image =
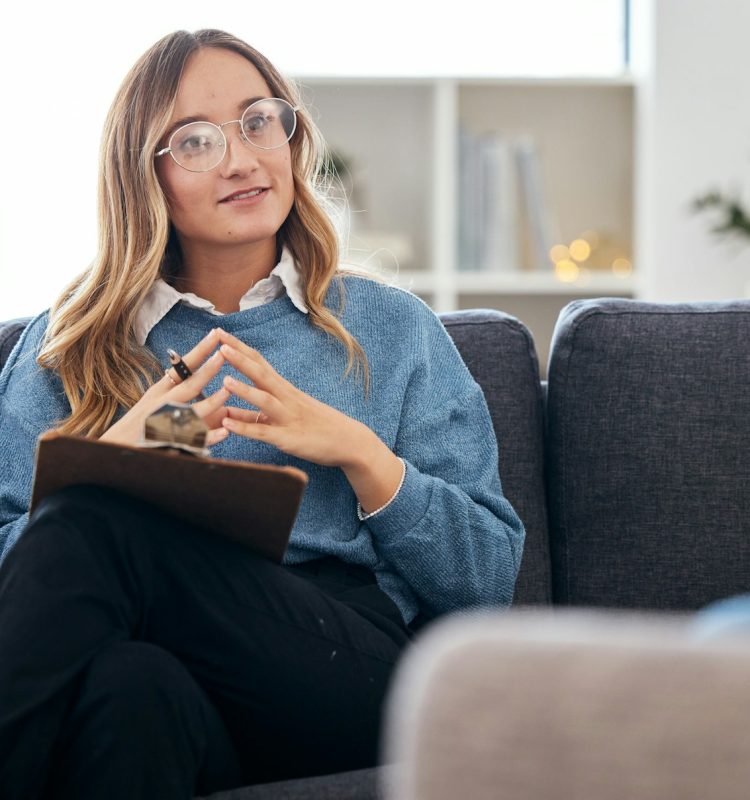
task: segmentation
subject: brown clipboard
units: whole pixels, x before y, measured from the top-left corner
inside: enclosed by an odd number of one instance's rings
[[[294,467],[282,467],[210,458],[182,453],[178,451],[122,445],[49,431],[38,437],[30,512],[45,497],[67,486],[86,484],[112,488],[149,503],[189,523],[242,542],[257,553],[281,563],[308,479],[306,473]]]

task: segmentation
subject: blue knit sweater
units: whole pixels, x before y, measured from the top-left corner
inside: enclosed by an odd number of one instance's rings
[[[338,340],[317,329],[285,296],[268,304],[221,317],[221,327],[260,351],[279,373],[302,390],[369,426],[407,465],[404,483],[395,500],[383,511],[364,522],[357,520],[356,498],[342,471],[289,456],[268,445],[233,435],[212,450],[214,457],[300,467],[310,478],[285,558],[290,565],[328,554],[371,569],[381,587],[397,604],[407,622],[420,611],[430,615],[467,607],[510,604],[525,537],[522,523],[503,495],[499,479],[497,447],[485,400],[439,319],[423,302],[405,291],[359,277],[343,277],[345,307],[339,319],[364,348],[368,358],[371,382],[367,397],[359,380],[343,377],[347,354]],[[57,374],[37,367],[35,357],[48,319],[45,312],[28,325],[0,376],[0,560],[9,551],[27,522],[36,438],[70,412]],[[167,347],[186,353],[218,323],[215,315],[179,303],[151,331],[146,344],[167,367]],[[339,309],[340,287],[335,280],[325,303],[335,312]],[[218,390],[222,376],[234,371],[227,365],[208,390]]]

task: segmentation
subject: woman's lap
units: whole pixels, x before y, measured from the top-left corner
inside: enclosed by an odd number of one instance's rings
[[[347,581],[331,592],[331,574],[321,578],[300,568],[286,568],[258,558],[235,542],[181,526],[169,517],[106,490],[80,487],[61,493],[43,505],[0,569],[0,652],[16,653],[22,641],[24,653],[0,667],[0,685],[15,686],[12,696],[0,688],[0,744],[33,710],[12,697],[34,698],[53,707],[55,697],[68,691],[74,679],[98,653],[120,640],[135,639],[153,643],[176,656],[221,713],[249,780],[265,780],[357,768],[375,763],[381,703],[399,653],[408,640],[408,631],[389,614],[395,607],[376,586]],[[29,661],[36,666],[22,679],[18,670]]]

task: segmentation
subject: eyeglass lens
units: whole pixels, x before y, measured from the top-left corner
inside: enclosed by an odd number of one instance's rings
[[[246,142],[261,149],[276,149],[287,143],[291,138],[296,128],[296,112],[288,102],[278,97],[256,101],[247,108],[240,119],[241,133]],[[198,172],[207,171],[218,165],[223,158],[227,142],[221,127],[209,122],[192,122],[178,129],[172,136],[169,143],[171,155],[178,164],[188,170]]]

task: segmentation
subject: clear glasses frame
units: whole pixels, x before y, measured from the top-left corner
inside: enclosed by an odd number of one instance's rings
[[[169,154],[178,166],[192,172],[206,172],[217,167],[223,160],[227,151],[227,141],[223,128],[228,125],[239,123],[241,139],[250,146],[263,150],[273,150],[282,147],[290,141],[296,130],[298,106],[293,106],[287,101],[281,98],[262,98],[250,104],[239,119],[231,120],[218,124],[207,121],[193,121],[181,126],[170,135],[167,146],[156,152],[155,158]],[[285,126],[282,120],[283,137],[268,138],[273,144],[263,144],[262,134],[255,136],[256,129],[248,122],[253,119],[253,114],[269,103],[273,103],[279,110],[278,117],[280,121],[286,116],[288,121]],[[197,140],[192,147],[192,152],[184,155],[182,160],[175,154],[176,146],[179,142],[188,142],[191,138]],[[207,141],[206,132],[214,132],[218,134],[215,141]],[[202,166],[189,166],[190,161],[195,158],[203,161],[195,161]],[[194,138],[186,135],[195,130]]]

